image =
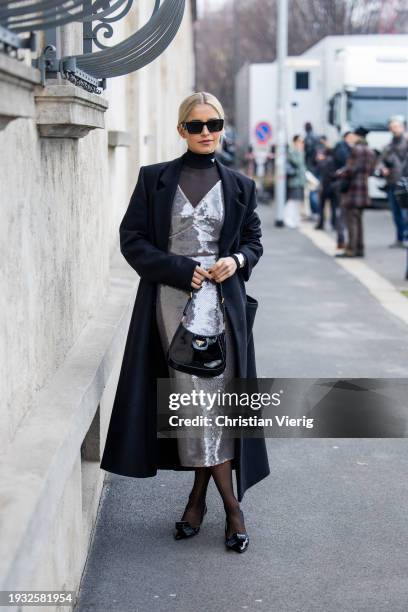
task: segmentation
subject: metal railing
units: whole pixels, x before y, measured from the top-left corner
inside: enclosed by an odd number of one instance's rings
[[[110,47],[100,41],[98,35],[102,32],[105,39],[113,37],[113,24],[124,18],[132,8],[133,0],[15,0],[11,3],[5,0],[0,0],[0,49],[9,54],[16,53],[19,48],[29,48],[36,51],[36,31],[44,29],[46,44],[38,58],[32,60],[32,64],[40,69],[43,86],[48,79],[60,76],[91,92],[100,93],[106,86],[106,79],[136,71],[154,60],[164,51],[174,38],[181,24],[185,7],[185,0],[155,0],[151,17],[140,29],[126,39]],[[60,57],[59,28],[73,22],[83,22],[83,53]],[[92,51],[93,46],[98,47],[100,51]]]

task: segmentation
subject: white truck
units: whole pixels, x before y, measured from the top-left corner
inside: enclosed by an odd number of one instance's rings
[[[408,35],[354,35],[350,36],[328,36],[299,56],[289,56],[286,61],[285,90],[285,111],[288,140],[296,133],[304,134],[304,122],[311,122],[316,134],[325,134],[333,145],[345,131],[361,126],[369,129],[368,142],[373,149],[381,150],[390,140],[387,124],[390,117],[399,116],[408,120]],[[240,157],[251,144],[261,169],[276,132],[276,63],[245,64],[237,74],[235,86],[237,150]],[[374,198],[385,198],[384,192],[379,187],[382,179],[370,178],[370,195]]]

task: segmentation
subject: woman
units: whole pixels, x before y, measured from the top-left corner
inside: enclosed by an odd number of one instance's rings
[[[304,190],[306,182],[305,174],[306,168],[304,150],[304,139],[299,135],[295,135],[292,140],[292,146],[288,152],[288,167],[290,171],[288,174],[287,201],[284,210],[284,222],[287,227],[294,228],[298,227],[300,220],[300,212],[301,206],[304,200]]]
[[[189,294],[193,289],[193,300],[188,310],[185,325],[196,333],[218,333],[225,328],[227,349],[227,364],[223,375],[215,382],[224,384],[231,378],[256,378],[256,370],[252,329],[257,301],[246,295],[245,284],[262,253],[260,222],[256,211],[256,194],[254,181],[220,163],[214,156],[223,129],[224,113],[220,102],[209,93],[199,92],[188,97],[180,104],[177,130],[187,144],[186,152],[174,160],[142,167],[126,213],[120,225],[121,252],[140,277],[139,284],[102,461],[101,468],[118,474],[135,477],[154,476],[159,469],[194,470],[194,483],[183,515],[176,525],[175,538],[180,539],[197,534],[207,507],[205,503],[208,482],[212,476],[223,500],[226,516],[225,544],[240,553],[247,549],[249,540],[240,506],[245,490],[270,474],[264,438],[243,438],[227,439],[217,430],[211,444],[196,438],[157,438],[156,380],[162,378],[187,376],[167,365],[166,352],[180,319]],[[191,377],[194,387],[208,389],[215,379]],[[224,323],[216,284],[221,284],[226,314]],[[233,492],[232,469],[236,471],[238,500]]]

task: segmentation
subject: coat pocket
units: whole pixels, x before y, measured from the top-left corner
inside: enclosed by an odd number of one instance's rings
[[[249,340],[251,334],[255,318],[256,313],[258,306],[258,301],[254,298],[248,295],[246,297],[246,314],[247,332],[247,336]]]

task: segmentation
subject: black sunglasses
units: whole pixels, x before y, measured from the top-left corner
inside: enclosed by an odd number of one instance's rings
[[[195,120],[182,123],[182,126],[185,127],[190,134],[201,134],[202,131],[205,125],[207,126],[209,132],[217,132],[222,130],[224,125],[224,119],[220,118],[221,119],[211,119],[205,122],[199,120]]]

